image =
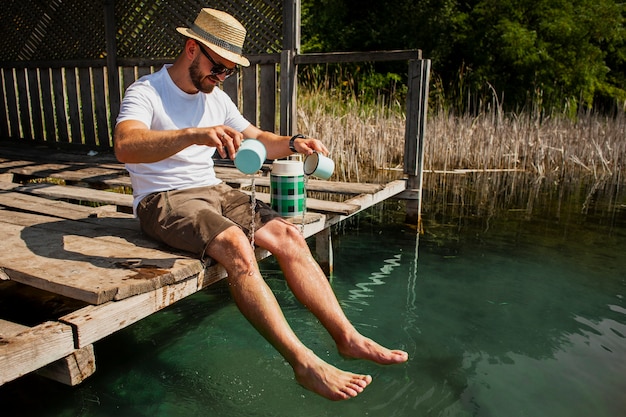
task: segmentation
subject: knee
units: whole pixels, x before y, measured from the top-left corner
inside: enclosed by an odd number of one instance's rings
[[[248,269],[252,267],[256,261],[253,249],[247,237],[241,229],[233,226],[218,234],[206,248],[206,254],[224,266],[228,270],[239,269]]]
[[[290,224],[286,223],[282,225],[280,232],[275,234],[276,239],[274,247],[276,247],[271,252],[277,256],[301,255],[309,251],[309,249],[305,239],[298,228]]]

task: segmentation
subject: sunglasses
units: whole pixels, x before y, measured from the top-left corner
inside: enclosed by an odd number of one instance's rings
[[[211,75],[218,76],[224,74],[226,79],[237,71],[237,66],[230,68],[225,67],[225,66],[214,61],[207,51],[197,42],[199,48],[201,52],[212,64]]]

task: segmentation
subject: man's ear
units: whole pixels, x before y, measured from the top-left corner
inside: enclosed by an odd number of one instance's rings
[[[185,43],[184,50],[185,54],[189,60],[193,60],[198,52],[197,49],[199,46],[196,41],[188,37]]]

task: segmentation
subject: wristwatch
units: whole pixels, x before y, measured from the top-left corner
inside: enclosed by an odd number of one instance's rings
[[[293,153],[297,152],[296,148],[295,147],[295,139],[300,138],[306,138],[306,136],[302,134],[297,134],[293,136],[292,136],[289,142],[289,148]]]

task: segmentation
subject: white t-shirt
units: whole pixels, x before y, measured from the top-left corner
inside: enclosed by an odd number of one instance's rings
[[[165,65],[160,71],[140,78],[128,88],[122,101],[117,123],[127,120],[135,120],[143,122],[152,130],[175,130],[190,127],[207,127],[224,124],[241,132],[251,124],[241,114],[228,95],[217,87],[209,94],[201,93],[189,94],[177,87],[172,80],[167,70],[170,65]],[[221,182],[215,175],[213,159],[215,148],[199,145],[193,145],[172,156],[154,163],[130,163],[124,164],[130,175],[134,198],[133,207],[135,211],[138,203],[150,193],[169,190],[215,185]]]

